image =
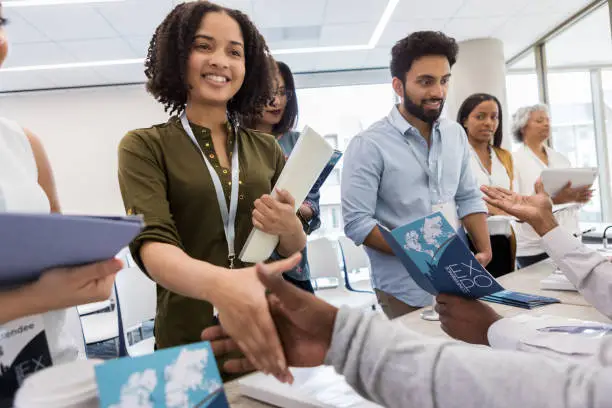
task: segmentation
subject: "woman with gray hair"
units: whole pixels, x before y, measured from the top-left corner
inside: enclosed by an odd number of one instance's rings
[[[513,117],[512,132],[516,139],[523,144],[513,153],[515,176],[515,191],[519,194],[528,196],[534,194],[534,186],[542,171],[547,168],[567,168],[572,167],[568,159],[560,153],[548,147],[545,143],[550,136],[550,123],[548,107],[544,103],[531,106],[523,107],[517,110]],[[540,261],[549,258],[541,244],[541,240],[537,233],[526,223],[516,225],[517,243],[517,263],[519,268],[523,268]],[[568,186],[552,197],[553,204],[580,203],[585,203],[590,200],[592,193],[590,187],[574,188]],[[569,209],[568,210],[557,213],[557,222],[572,232],[579,232],[577,209]]]

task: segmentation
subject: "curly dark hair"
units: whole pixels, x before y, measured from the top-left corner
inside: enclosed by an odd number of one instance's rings
[[[501,147],[503,136],[503,122],[502,107],[500,101],[495,96],[484,93],[477,93],[466,98],[460,107],[457,116],[457,121],[463,128],[465,122],[469,116],[480,103],[487,101],[493,101],[497,104],[498,110],[498,126],[493,138],[493,146],[498,148]]]
[[[448,60],[451,67],[455,64],[458,52],[458,46],[454,38],[448,37],[443,32],[427,31],[419,31],[413,33],[397,42],[393,47],[391,53],[392,57],[390,67],[392,77],[396,77],[404,83],[406,73],[410,70],[414,61],[424,56],[445,56]]]
[[[180,4],[174,8],[157,28],[150,42],[145,63],[145,74],[148,78],[147,89],[156,99],[163,104],[166,112],[180,114],[184,109],[187,99],[189,88],[186,78],[187,74],[187,62],[192,48],[195,35],[204,16],[211,12],[225,13],[234,19],[239,25],[244,39],[245,59],[245,77],[241,88],[228,103],[227,109],[230,116],[234,118],[255,114],[261,111],[270,99],[272,87],[269,63],[269,50],[263,37],[248,17],[240,11],[223,7],[208,1],[197,1]]]

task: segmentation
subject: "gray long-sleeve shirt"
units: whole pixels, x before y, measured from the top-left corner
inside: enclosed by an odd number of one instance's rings
[[[482,346],[475,346],[442,338],[425,337],[400,324],[390,322],[381,316],[341,307],[336,319],[331,345],[325,363],[334,367],[356,391],[366,398],[389,408],[463,408],[467,407],[576,408],[612,407],[612,337],[602,341],[599,352],[591,359],[580,364],[565,360],[557,360],[546,356],[515,351],[495,350]]]
[[[590,304],[607,317],[612,318],[612,263],[600,253],[583,245],[581,241],[573,236],[570,232],[565,230],[561,227],[557,227],[541,238],[544,248],[559,268]]]

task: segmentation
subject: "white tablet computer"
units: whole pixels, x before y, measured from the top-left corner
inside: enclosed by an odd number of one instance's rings
[[[565,168],[563,169],[544,169],[541,174],[542,180],[546,193],[553,196],[566,186],[568,182],[571,182],[574,188],[589,186],[593,184],[597,176],[597,168]]]

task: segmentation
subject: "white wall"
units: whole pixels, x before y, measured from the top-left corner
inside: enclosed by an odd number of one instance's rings
[[[124,210],[117,180],[117,145],[128,130],[165,122],[168,117],[161,106],[147,93],[143,85],[133,86],[94,88],[4,95],[0,97],[0,115],[18,122],[38,135],[47,150],[54,171],[60,202],[65,213],[110,214],[123,214]]]

